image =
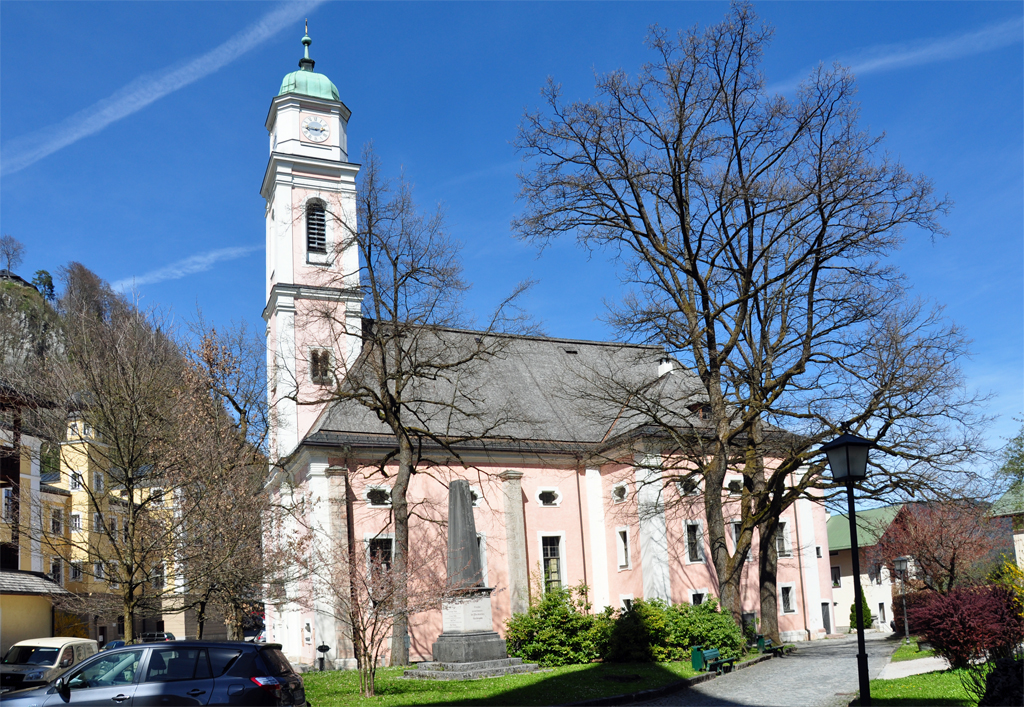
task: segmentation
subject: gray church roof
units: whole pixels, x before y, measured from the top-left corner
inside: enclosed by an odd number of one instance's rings
[[[648,424],[651,418],[642,411],[648,397],[657,399],[662,410],[672,409],[682,424],[701,426],[700,420],[686,408],[705,399],[702,385],[693,373],[674,363],[672,372],[659,375],[659,366],[669,361],[662,347],[529,336],[496,336],[462,330],[434,330],[420,343],[432,355],[455,356],[482,346],[494,353],[430,380],[418,379],[411,387],[410,406],[431,432],[443,436],[486,440],[489,448],[501,447],[503,440],[511,446],[583,451]],[[314,426],[305,442],[318,445],[365,444],[390,436],[390,429],[369,409],[356,400],[346,399],[333,402]],[[371,358],[364,350],[344,386],[350,391],[371,364]]]

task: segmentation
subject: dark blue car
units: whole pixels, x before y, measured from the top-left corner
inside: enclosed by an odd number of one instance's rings
[[[171,643],[132,645],[101,652],[64,673],[46,686],[3,694],[3,707],[106,706],[142,707],[171,705],[212,706],[219,705],[288,706],[307,707],[303,683],[281,651],[281,644],[257,644],[241,642],[178,641]]]

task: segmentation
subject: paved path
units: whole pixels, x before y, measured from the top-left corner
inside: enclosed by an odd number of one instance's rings
[[[799,643],[795,652],[782,658],[775,658],[642,704],[664,706],[710,706],[723,707],[740,705],[766,707],[836,707],[849,704],[858,689],[856,635],[841,638]],[[875,633],[865,636],[870,679],[878,679],[895,647],[892,641],[885,640],[890,634]]]
[[[950,666],[945,658],[933,656],[904,661],[888,663],[881,672],[880,679],[889,680],[930,672],[947,670]]]

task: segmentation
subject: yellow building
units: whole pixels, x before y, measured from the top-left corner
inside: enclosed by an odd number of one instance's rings
[[[2,500],[0,507],[0,652],[6,652],[10,645],[25,639],[53,636],[55,628],[62,628],[62,613],[54,609],[54,599],[69,596],[63,585],[65,575],[59,548],[66,545],[68,536],[65,521],[70,505],[70,494],[43,482],[41,471],[41,439],[22,430],[21,410],[27,402],[8,386],[0,385],[0,496]]]

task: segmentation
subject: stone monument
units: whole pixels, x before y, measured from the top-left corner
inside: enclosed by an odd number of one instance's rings
[[[459,595],[442,603],[443,631],[432,647],[433,661],[447,663],[465,663],[503,659],[507,658],[505,642],[493,628],[491,597],[492,588],[483,586],[481,565],[474,519],[472,494],[467,480],[454,480],[449,487],[448,540],[447,572],[449,585]]]

